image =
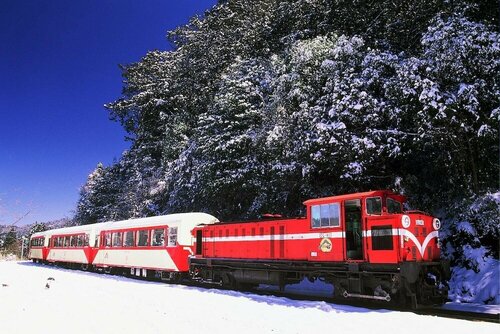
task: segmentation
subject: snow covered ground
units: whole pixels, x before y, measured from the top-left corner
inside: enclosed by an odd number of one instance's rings
[[[7,333],[122,333],[256,333],[359,333],[366,332],[370,334],[400,332],[420,334],[430,332],[439,333],[452,330],[454,334],[465,333],[498,333],[500,325],[491,323],[475,322],[419,315],[408,312],[396,312],[384,310],[373,310],[313,301],[298,301],[275,297],[212,289],[205,289],[156,283],[32,264],[28,262],[0,262],[0,333]]]

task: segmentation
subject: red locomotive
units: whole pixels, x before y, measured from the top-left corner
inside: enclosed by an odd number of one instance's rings
[[[187,213],[70,227],[35,233],[31,238],[30,258],[37,262],[52,263],[87,270],[97,270],[172,281],[184,279],[215,283],[235,288],[242,288],[265,284],[277,285],[282,289],[288,284],[296,283],[304,279],[324,281],[333,285],[335,295],[350,298],[364,298],[410,304],[413,308],[421,304],[444,302],[448,294],[444,283],[449,274],[448,264],[440,261],[438,233],[440,221],[422,212],[403,212],[404,197],[388,191],[372,191],[305,201],[307,213],[305,218],[285,219],[278,218],[247,222],[219,223],[215,217],[202,213]]]
[[[333,284],[335,295],[339,296],[383,300],[409,304],[414,307],[421,304],[440,303],[447,298],[447,290],[443,283],[449,272],[448,266],[440,260],[438,232],[441,221],[422,212],[403,212],[405,198],[389,191],[371,191],[360,193],[315,199],[306,201],[307,214],[305,218],[268,220],[247,222],[223,223],[197,227],[192,231],[195,238],[195,256],[190,258],[190,272],[193,279],[204,281],[219,281],[228,286],[247,287],[258,284],[286,285],[296,283],[307,277],[311,281],[320,280]]]

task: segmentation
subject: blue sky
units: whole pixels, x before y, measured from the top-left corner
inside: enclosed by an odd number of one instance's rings
[[[79,189],[99,161],[109,166],[130,144],[124,140],[125,133],[119,124],[109,120],[108,113],[102,105],[121,97],[122,79],[118,64],[126,64],[137,61],[151,49],[169,50],[170,46],[165,37],[167,31],[187,22],[191,16],[201,13],[215,5],[216,1],[136,0],[71,0],[2,0],[0,11],[0,224],[11,224],[28,212],[30,213],[17,224],[28,224],[37,221],[46,221],[72,216],[78,197]]]

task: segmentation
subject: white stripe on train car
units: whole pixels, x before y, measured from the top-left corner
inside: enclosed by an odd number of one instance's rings
[[[68,262],[81,263],[88,264],[89,262],[87,258],[83,249],[59,248],[54,249],[50,249],[47,259],[49,261],[55,261]]]
[[[413,233],[412,234],[409,230],[403,229],[399,229],[399,234],[400,232],[401,237],[408,237],[415,245],[423,258],[424,254],[426,248],[428,244],[433,238],[438,237],[438,231],[434,231],[428,234],[424,240],[422,244],[420,244],[420,243]]]
[[[42,249],[30,249],[29,254],[29,258],[32,259],[43,259],[43,256]]]
[[[253,241],[289,240],[304,240],[328,238],[345,238],[345,232],[333,232],[323,233],[311,232],[313,233],[291,234],[280,234],[256,236],[240,236],[218,237],[204,237],[202,242],[230,242]],[[405,229],[391,229],[391,236],[401,236],[401,238],[408,237],[416,246],[423,257],[426,248],[428,244],[433,238],[438,237],[438,231],[433,231],[427,235],[422,245],[418,240],[413,233]],[[362,231],[362,237],[372,237],[372,230]],[[403,247],[403,242],[400,243]]]
[[[178,268],[169,254],[165,249],[134,249],[128,250],[108,248],[104,249],[100,249],[95,258],[93,264],[98,265],[112,266],[146,268],[159,268],[178,271]]]
[[[290,234],[276,234],[272,235],[250,236],[240,236],[218,237],[204,237],[203,240],[205,242],[227,242],[250,241],[259,241],[282,240],[307,240],[311,239],[334,238],[345,238],[345,232],[329,232],[327,233],[312,233]]]

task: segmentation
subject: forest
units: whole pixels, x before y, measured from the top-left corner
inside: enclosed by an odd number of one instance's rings
[[[441,0],[404,1],[314,0],[220,0],[216,6],[165,35],[170,51],[149,50],[137,63],[121,65],[124,85],[121,96],[105,105],[111,120],[120,123],[126,131],[130,146],[115,163],[108,166],[98,163],[81,189],[74,220],[80,224],[189,211],[207,212],[222,220],[253,219],[265,213],[278,213],[287,216],[302,215],[302,201],[310,198],[377,189],[390,189],[408,196],[408,208],[428,211],[444,221],[443,250],[455,263],[476,270],[479,264],[469,257],[467,249],[483,249],[483,255],[498,259],[499,221],[499,196],[500,41],[499,24],[500,11],[497,1]]]

